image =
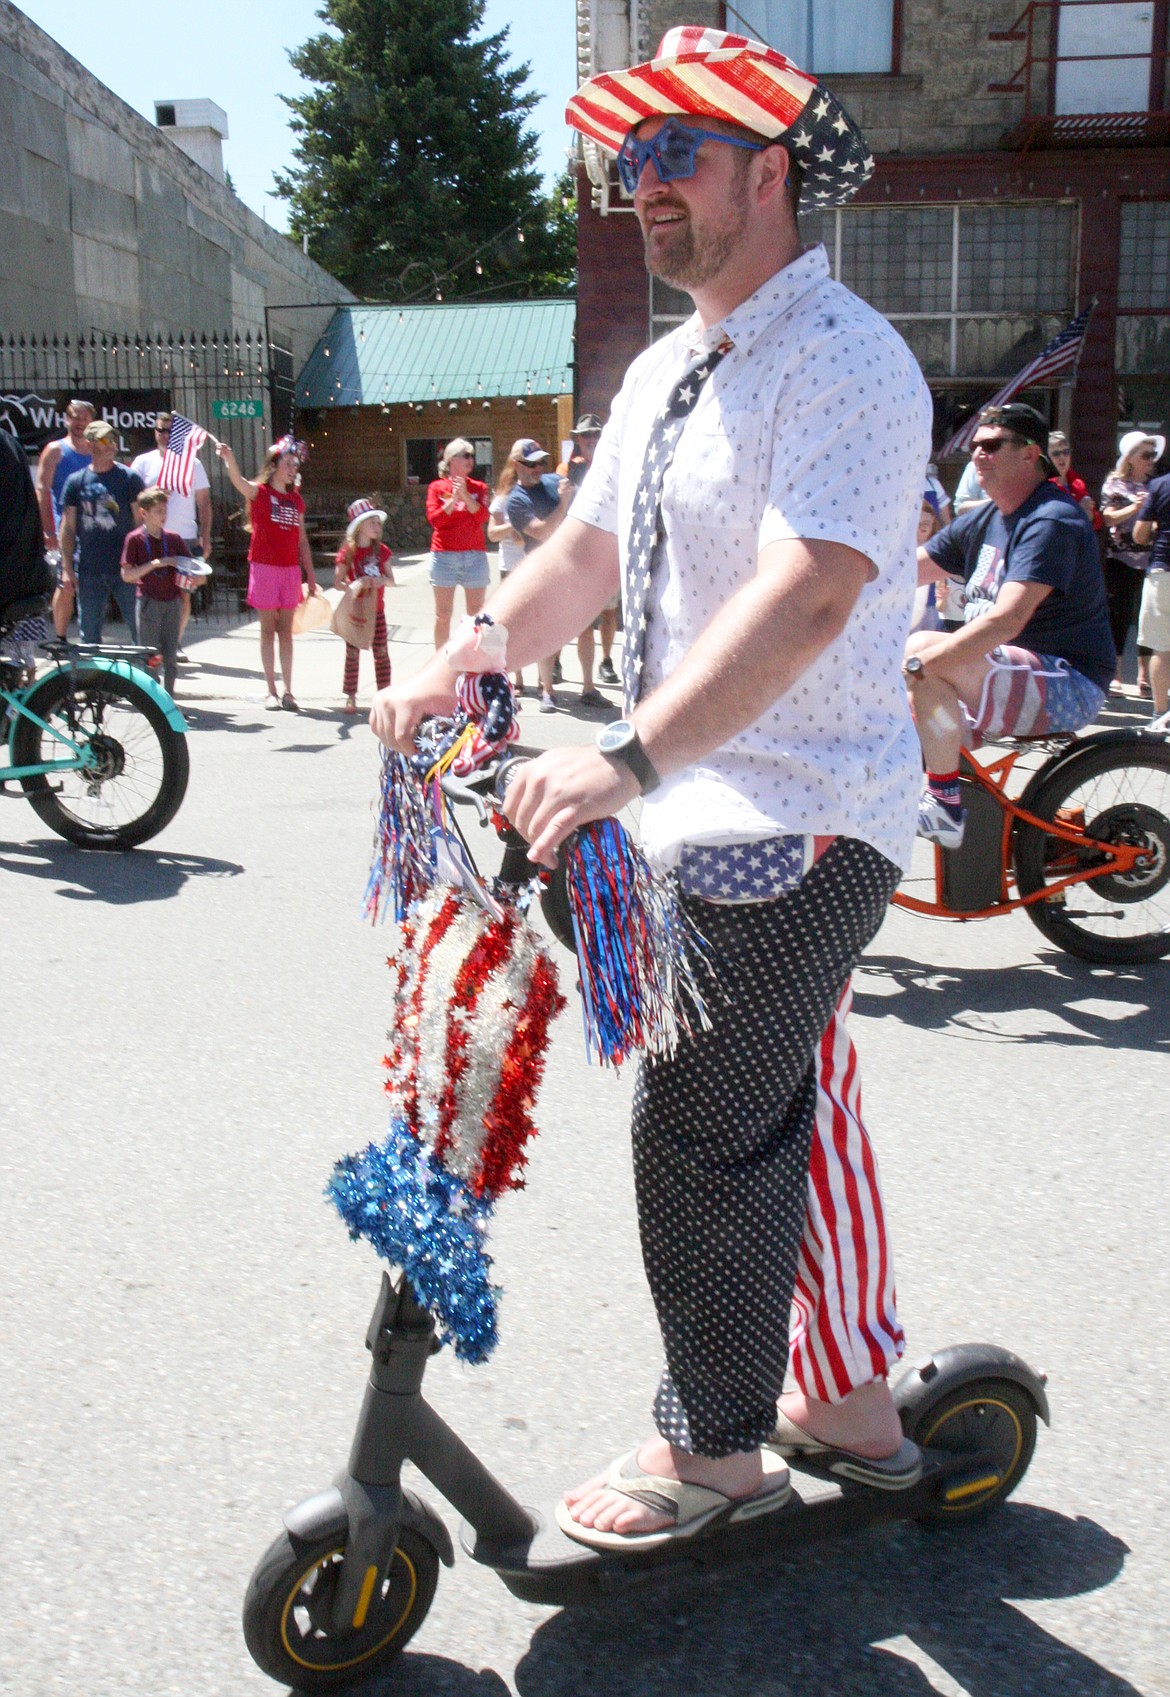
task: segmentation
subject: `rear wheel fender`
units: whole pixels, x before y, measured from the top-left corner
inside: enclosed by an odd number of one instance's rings
[[[1030,1397],[1040,1418],[1047,1424],[1051,1424],[1044,1377],[1019,1357],[1000,1346],[980,1344],[948,1346],[915,1364],[900,1377],[891,1394],[906,1432],[918,1425],[931,1408],[965,1384],[996,1378],[1006,1379],[1019,1385]]]

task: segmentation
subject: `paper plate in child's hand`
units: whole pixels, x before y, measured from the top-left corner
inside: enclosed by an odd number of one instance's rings
[[[201,580],[212,576],[213,568],[205,562],[192,557],[182,557],[180,562],[176,559],[176,569],[184,576]]]
[[[333,605],[325,594],[319,591],[310,597],[302,599],[295,610],[292,623],[293,634],[302,634],[328,628],[333,614]]]

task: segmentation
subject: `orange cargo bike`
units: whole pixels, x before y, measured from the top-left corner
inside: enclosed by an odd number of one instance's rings
[[[911,892],[922,880],[911,879],[892,898],[899,908],[930,917],[964,921],[989,918],[1023,909],[1046,937],[1070,954],[1098,963],[1122,964],[1152,961],[1170,953],[1170,738],[1157,729],[1002,740],[1007,751],[985,763],[962,751],[960,787],[967,818],[964,839],[959,849],[934,849],[933,900]],[[1022,753],[1039,748],[1049,755],[1015,795],[1007,793]]]

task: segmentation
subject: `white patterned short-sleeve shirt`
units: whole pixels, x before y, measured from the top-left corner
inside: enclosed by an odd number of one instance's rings
[[[673,865],[686,843],[733,843],[780,833],[858,836],[903,867],[910,861],[921,760],[900,670],[916,584],[916,533],[932,418],[929,392],[911,352],[886,320],[830,277],[824,248],[815,246],[775,275],[720,323],[704,329],[697,315],[633,361],[614,405],[572,515],[617,536],[624,573],[632,508],[652,423],[694,353],[728,339],[733,345],[705,384],[680,438],[661,490],[663,549],[648,599],[643,691],[647,695],[672,673],[724,603],[755,576],[760,548],[783,539],[829,540],[866,554],[874,569],[842,633],[762,715],[699,763],[670,776],[643,804],[642,831],[645,850],[661,865]]]

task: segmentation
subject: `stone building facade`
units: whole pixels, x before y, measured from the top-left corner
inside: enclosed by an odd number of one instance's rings
[[[0,337],[102,333],[147,336],[235,332],[264,337],[266,306],[350,300],[351,294],[288,239],[271,228],[160,129],[124,103],[8,0],[0,2]],[[329,303],[318,313],[299,311],[282,322],[280,340],[298,371],[331,314]]]
[[[915,351],[936,399],[936,449],[968,414],[1087,304],[1096,301],[1076,379],[1028,394],[1073,435],[1075,462],[1092,484],[1114,461],[1118,429],[1134,424],[1162,429],[1170,415],[1170,117],[1167,84],[1167,5],[1110,0],[1091,6],[1036,0],[740,0],[733,6],[703,0],[684,9],[674,0],[578,0],[580,76],[650,56],[665,30],[678,23],[715,25],[765,40],[826,80],[861,124],[878,162],[874,177],[850,207],[801,220],[806,241],[824,240],[836,275],[891,318]],[[632,355],[690,311],[688,298],[645,277],[637,220],[604,160],[585,147],[580,175],[578,360],[581,406],[603,412]]]

